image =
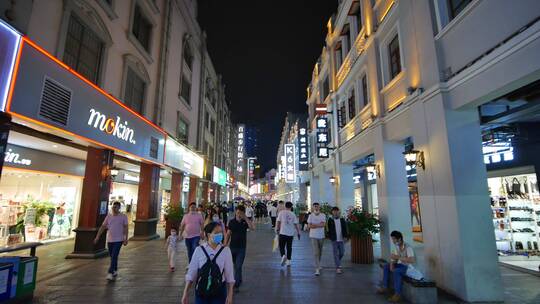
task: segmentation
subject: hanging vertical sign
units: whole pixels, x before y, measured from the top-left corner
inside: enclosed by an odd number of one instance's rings
[[[241,124],[242,125],[238,125],[237,132],[238,145],[237,146],[237,172],[241,174],[243,173],[244,156],[245,146],[245,125]]]
[[[323,116],[318,116],[316,120],[317,130],[316,138],[317,148],[317,158],[329,158],[329,152],[328,143],[330,142],[328,128],[328,119]]]
[[[248,187],[251,187],[254,183],[254,176],[255,162],[256,158],[248,158],[248,184],[247,182]]]
[[[296,181],[296,172],[295,145],[293,144],[286,144],[284,145],[285,151],[285,179],[286,183],[295,183]]]
[[[299,124],[299,128],[298,143],[299,151],[298,156],[299,162],[299,166],[298,170],[301,171],[308,171],[309,169],[309,155],[307,129],[307,123],[304,121],[300,121]]]

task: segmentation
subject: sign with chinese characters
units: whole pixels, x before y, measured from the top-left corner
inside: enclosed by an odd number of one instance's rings
[[[324,116],[319,116],[316,118],[317,134],[316,132],[317,154],[317,158],[329,158],[329,150],[328,145],[330,141],[328,127],[328,119]]]
[[[255,163],[256,158],[248,158],[248,179],[247,183],[248,187],[251,187],[254,181],[254,177]]]
[[[308,171],[309,169],[309,150],[308,145],[307,126],[307,122],[299,122],[298,146],[299,152],[298,151],[299,166],[298,170],[301,171]]]
[[[203,176],[204,166],[204,160],[201,156],[194,152],[189,149],[185,146],[168,137],[166,141],[165,150],[166,150],[165,157],[165,164],[172,167],[194,176],[201,177]]]
[[[295,183],[296,181],[296,172],[295,145],[293,144],[286,144],[284,145],[285,153],[285,179],[286,183]]]
[[[244,164],[245,142],[245,125],[241,124],[242,125],[238,125],[237,132],[237,140],[238,138],[237,147],[237,172],[239,173],[243,173]]]

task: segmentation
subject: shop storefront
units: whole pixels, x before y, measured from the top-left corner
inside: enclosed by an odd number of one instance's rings
[[[72,230],[76,232],[75,251],[70,257],[93,257],[106,254],[104,238],[97,244],[92,243],[96,232],[108,212],[111,201],[120,199],[124,204],[124,211],[129,206],[134,209],[134,237],[138,239],[149,239],[157,237],[156,229],[159,213],[159,190],[160,168],[164,163],[165,132],[140,115],[128,108],[121,102],[72,70],[25,37],[21,37],[7,93],[1,105],[3,120],[2,131],[9,142],[20,133],[27,137],[42,139],[45,143],[42,151],[70,150],[81,169],[78,173],[60,172],[59,160],[46,161],[50,169],[17,168],[13,170],[24,170],[25,174],[16,174],[10,167],[9,162],[19,162],[18,166],[28,166],[39,163],[34,159],[31,164],[21,152],[17,158],[0,142],[7,153],[2,167],[2,178],[0,186],[10,190],[2,191],[2,202],[12,204],[33,201],[52,203],[54,211],[42,216],[40,210],[26,212],[22,222],[28,235],[27,240],[68,237]],[[116,158],[128,162],[138,170],[126,171],[116,167]],[[29,187],[21,187],[18,178],[27,180]],[[38,177],[33,171],[41,171]],[[7,216],[8,222],[14,220]]]
[[[4,165],[0,182],[0,244],[4,245],[18,243],[24,241],[34,241],[45,242],[65,239],[73,236],[72,231],[77,224],[82,184],[82,178],[84,174],[84,161],[56,154],[28,148],[8,143],[4,158]]]

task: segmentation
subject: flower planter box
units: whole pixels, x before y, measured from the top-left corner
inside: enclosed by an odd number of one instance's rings
[[[374,262],[373,247],[373,241],[371,236],[366,237],[362,237],[353,235],[351,238],[351,259],[352,263],[361,264],[371,264]]]

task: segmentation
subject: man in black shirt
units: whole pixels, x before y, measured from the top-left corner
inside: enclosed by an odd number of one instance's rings
[[[246,253],[247,233],[248,228],[252,231],[255,229],[255,225],[245,216],[245,206],[237,206],[235,213],[235,217],[229,221],[227,234],[225,243],[230,247],[232,253],[234,266],[235,286],[235,291],[237,292],[242,282],[242,268]]]

